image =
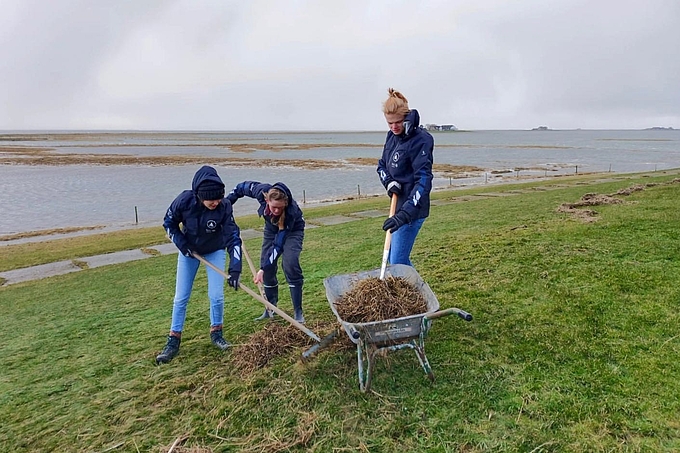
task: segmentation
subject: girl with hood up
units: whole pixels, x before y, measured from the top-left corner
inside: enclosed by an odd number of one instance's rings
[[[236,186],[227,196],[227,200],[233,204],[240,198],[245,196],[256,199],[259,203],[258,215],[265,220],[263,239],[260,261],[260,269],[254,278],[254,284],[262,283],[268,302],[276,306],[278,302],[278,281],[277,277],[278,259],[282,255],[282,265],[284,274],[289,286],[294,312],[294,319],[300,323],[304,323],[302,304],[302,292],[304,279],[299,260],[303,245],[305,222],[302,212],[293,198],[289,188],[281,182],[270,184],[253,181],[244,181]],[[271,318],[274,314],[265,309],[264,313],[257,320]]]
[[[193,283],[200,264],[199,260],[193,256],[194,251],[219,269],[224,269],[226,262],[225,247],[230,256],[228,285],[237,290],[242,267],[240,230],[234,220],[232,207],[228,200],[224,199],[225,186],[214,168],[204,165],[194,175],[191,190],[185,190],[172,202],[164,217],[164,227],[169,238],[179,250],[176,277],[176,286],[172,314],[171,326],[166,345],[163,350],[156,358],[157,363],[168,363],[178,354],[188,301],[191,295]],[[231,345],[222,337],[224,302],[224,277],[210,267],[206,267],[210,305],[210,341],[221,350],[226,350]]]

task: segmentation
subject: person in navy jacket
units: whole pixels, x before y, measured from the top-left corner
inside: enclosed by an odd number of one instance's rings
[[[157,364],[170,362],[178,353],[189,299],[191,295],[193,283],[201,261],[192,255],[197,253],[219,269],[224,269],[226,262],[226,248],[230,258],[227,281],[229,286],[237,289],[242,268],[240,231],[234,219],[232,207],[228,200],[224,199],[225,186],[214,168],[204,165],[194,175],[191,190],[186,190],[179,194],[171,204],[166,213],[163,224],[169,238],[179,250],[176,278],[176,287],[173,305],[171,327],[166,346],[156,358]],[[224,284],[224,276],[211,268],[206,267],[210,305],[210,336],[212,344],[225,351],[231,345],[223,338]]]
[[[432,172],[434,141],[432,136],[425,130],[420,127],[420,118],[417,110],[409,108],[407,99],[401,93],[390,88],[388,98],[383,105],[383,112],[390,130],[387,134],[382,156],[378,162],[377,171],[381,182],[390,196],[395,193],[398,197],[396,214],[384,221],[383,230],[392,232],[389,259],[390,264],[404,264],[411,265],[410,256],[416,237],[429,213],[430,207],[430,196],[433,176]]]
[[[278,281],[277,276],[278,260],[282,255],[282,264],[284,275],[289,286],[296,321],[304,323],[302,304],[302,292],[304,280],[303,273],[300,263],[300,256],[303,246],[305,223],[302,211],[293,198],[289,189],[284,183],[278,182],[273,185],[254,181],[244,181],[236,186],[227,196],[227,200],[233,204],[240,198],[245,196],[256,199],[259,203],[258,215],[264,218],[265,222],[259,270],[254,278],[254,282],[263,284],[266,298],[273,306],[278,304]],[[266,310],[257,320],[267,319],[274,315]]]

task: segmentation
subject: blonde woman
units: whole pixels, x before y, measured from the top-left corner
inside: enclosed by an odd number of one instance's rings
[[[278,283],[277,274],[279,257],[282,256],[282,266],[285,278],[289,286],[294,312],[294,319],[299,322],[304,323],[302,304],[302,292],[304,280],[302,269],[299,260],[303,245],[305,222],[302,211],[294,200],[288,187],[280,182],[273,184],[262,183],[254,181],[244,181],[236,186],[226,197],[233,205],[240,198],[245,196],[256,199],[259,203],[258,215],[264,218],[265,222],[260,264],[260,268],[255,277],[254,282],[263,284],[266,297],[271,304],[278,305]],[[274,315],[266,310],[257,320],[264,320]]]
[[[432,172],[434,140],[428,132],[420,127],[420,118],[416,109],[410,109],[406,97],[391,87],[388,91],[389,96],[383,105],[383,112],[389,128],[386,139],[382,156],[378,162],[377,171],[381,181],[391,198],[394,193],[398,197],[396,214],[384,221],[383,230],[392,232],[389,260],[390,264],[402,264],[411,265],[410,256],[416,237],[429,214],[430,206],[430,196],[433,176]]]

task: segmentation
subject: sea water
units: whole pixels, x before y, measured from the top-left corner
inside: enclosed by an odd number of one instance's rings
[[[4,146],[48,147],[58,154],[121,154],[133,156],[171,156],[236,157],[251,162],[237,166],[215,166],[229,190],[243,180],[287,183],[301,207],[322,201],[384,193],[373,166],[332,165],[328,168],[262,167],[260,159],[338,161],[351,158],[379,159],[386,134],[382,132],[198,132],[116,133],[92,132],[77,135],[39,134],[22,139],[2,140],[9,135],[0,133],[0,143]],[[167,207],[181,191],[190,188],[192,176],[200,165],[84,165],[34,166],[13,164],[0,166],[0,235],[73,226],[160,225]],[[572,130],[567,131],[503,131],[435,132],[435,163],[478,167],[482,170],[472,177],[451,178],[441,174],[435,175],[433,186],[491,184],[520,176],[538,176],[594,172],[638,172],[680,168],[680,130],[608,131]],[[254,212],[256,205],[253,200],[244,199],[235,204],[236,216]],[[253,149],[246,153],[229,150],[229,144],[249,144]],[[287,148],[286,145],[309,145],[320,144],[325,147],[306,149]],[[272,151],[271,145],[281,146]]]

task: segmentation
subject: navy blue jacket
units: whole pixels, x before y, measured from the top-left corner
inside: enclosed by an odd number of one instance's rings
[[[305,227],[305,222],[302,211],[293,198],[289,189],[284,183],[280,182],[273,184],[262,183],[254,181],[245,181],[240,183],[227,195],[226,199],[232,204],[244,196],[256,199],[260,205],[258,209],[258,215],[265,218],[265,230],[273,234],[275,239],[269,244],[263,244],[263,252],[261,256],[261,269],[265,270],[268,267],[273,265],[282,251],[286,236],[289,232],[296,231],[303,231]],[[286,194],[288,198],[288,205],[285,209],[284,229],[279,230],[277,221],[272,221],[272,217],[266,210],[266,205],[265,195],[272,187],[280,190]]]
[[[407,212],[411,220],[429,217],[430,197],[433,176],[432,172],[434,139],[426,130],[419,128],[420,119],[417,110],[412,109],[405,117],[404,126],[404,132],[398,136],[388,131],[382,156],[378,163],[377,171],[383,185],[386,189],[390,182],[395,181],[401,185],[401,193],[398,198],[397,211],[402,210]]]
[[[188,250],[202,254],[208,254],[218,250],[227,248],[230,257],[229,272],[242,272],[240,231],[234,219],[232,207],[228,200],[223,199],[214,210],[207,209],[195,193],[201,182],[211,180],[223,184],[215,169],[209,166],[203,166],[195,174],[192,183],[192,189],[183,191],[172,203],[166,213],[163,224],[168,236],[183,254]]]

